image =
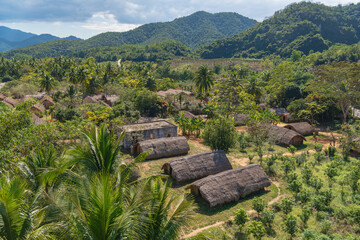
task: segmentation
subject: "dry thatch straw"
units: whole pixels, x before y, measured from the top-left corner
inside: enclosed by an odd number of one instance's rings
[[[15,106],[18,102],[18,101],[10,97],[5,98],[3,101],[3,102],[9,106],[10,104],[12,107],[16,107]]]
[[[234,116],[234,119],[237,126],[245,125],[246,124],[249,119],[250,121],[250,117],[249,117],[244,114],[238,114]]]
[[[50,107],[55,105],[55,103],[53,99],[49,96],[44,96],[40,101],[45,107],[47,109]]]
[[[152,150],[152,152],[145,158],[148,159],[155,159],[159,158],[175,156],[185,154],[187,154],[190,149],[186,138],[182,136],[177,136],[179,137],[169,137],[156,139],[152,139],[143,141],[137,143],[137,152],[140,153]]]
[[[285,126],[283,127],[289,129],[290,129],[297,132],[302,135],[304,136],[308,136],[313,134],[314,130],[314,127],[312,126],[307,122],[298,122],[296,123],[292,123]]]
[[[292,130],[285,128],[272,125],[269,125],[267,135],[267,137],[275,141],[276,144],[283,146],[287,146],[291,145],[295,146],[299,146],[303,144],[304,143],[302,142],[307,140],[300,134]]]
[[[271,183],[264,171],[259,164],[254,164],[239,168],[231,170],[225,171],[215,175],[212,175],[197,181],[188,186],[187,189],[191,189],[192,194],[199,195],[212,207],[226,203],[237,201],[242,198],[248,195],[263,189],[271,185]]]
[[[207,176],[231,169],[233,169],[224,151],[220,150],[216,151],[198,154],[176,159],[164,164],[162,168],[166,174],[170,175],[177,182],[182,182],[199,179]]]

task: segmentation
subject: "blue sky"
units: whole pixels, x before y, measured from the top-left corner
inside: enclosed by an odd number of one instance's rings
[[[197,11],[202,10],[213,13],[220,12],[236,12],[245,16],[261,21],[265,18],[271,16],[276,11],[282,9],[289,4],[299,1],[283,0],[212,0],[106,0],[101,1],[95,0],[24,0],[19,1],[9,0],[0,0],[0,25],[36,34],[47,33],[62,37],[74,35],[85,39],[102,32],[115,31],[126,31],[146,23],[164,21],[170,21],[178,17],[189,15]],[[314,2],[319,2],[329,5],[347,4],[360,2],[360,0],[322,0]]]

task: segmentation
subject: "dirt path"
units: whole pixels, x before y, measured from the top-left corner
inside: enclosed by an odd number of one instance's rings
[[[184,239],[189,238],[195,236],[200,233],[210,228],[216,227],[220,226],[226,222],[224,221],[220,221],[213,224],[200,228],[194,230],[188,234],[185,235],[181,238]],[[283,197],[286,196],[281,194],[280,185],[280,183],[275,181],[272,181],[272,185],[273,184],[277,187],[278,191],[278,196],[275,198],[269,201],[268,204],[269,206],[277,202]],[[256,211],[251,209],[252,210],[248,210],[247,213],[250,216],[256,214]],[[233,221],[234,217],[232,217],[228,219]]]

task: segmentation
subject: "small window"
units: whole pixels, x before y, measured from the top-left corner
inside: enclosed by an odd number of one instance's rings
[[[152,132],[150,135],[150,139],[154,139],[154,134]]]
[[[171,137],[171,133],[169,132],[167,132],[167,137]]]

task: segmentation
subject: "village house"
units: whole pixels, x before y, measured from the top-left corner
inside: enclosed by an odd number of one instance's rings
[[[232,169],[231,163],[229,161],[224,151],[220,150],[219,151],[215,151],[188,156],[176,159],[164,164],[162,168],[166,174],[170,175],[176,182],[184,182],[198,179],[214,174],[227,170]]]
[[[145,152],[150,152],[150,154],[146,156],[146,159],[156,159],[166,157],[170,157],[174,156],[187,154],[190,149],[189,145],[186,138],[182,136],[179,136],[175,137],[170,137],[154,139],[147,140],[138,142],[137,145],[136,150],[137,148],[137,154],[139,154]]]
[[[124,137],[122,146],[125,151],[129,151],[132,145],[134,149],[137,143],[141,141],[152,139],[164,138],[169,137],[177,137],[177,126],[169,122],[163,120],[160,121],[130,124],[121,126],[120,129],[126,133]]]
[[[211,207],[213,207],[227,203],[237,201],[242,198],[246,197],[246,196],[259,191],[271,185],[271,183],[267,175],[259,164],[252,164],[247,166],[230,170],[224,171],[220,173],[203,178],[189,185],[186,189],[191,189],[191,193],[202,198]]]

